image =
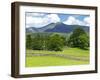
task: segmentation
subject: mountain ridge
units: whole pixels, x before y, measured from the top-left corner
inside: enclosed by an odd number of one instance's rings
[[[26,29],[27,34],[28,32],[32,33],[39,32],[53,32],[64,33],[68,33],[72,32],[75,28],[79,27],[83,28],[86,32],[89,32],[89,26],[85,26],[75,25],[67,25],[63,23],[59,22],[57,23],[51,23],[47,25],[40,28],[33,27],[27,28]]]

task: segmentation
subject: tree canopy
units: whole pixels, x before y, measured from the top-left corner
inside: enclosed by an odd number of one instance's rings
[[[26,45],[27,43],[26,47],[29,49],[32,48],[34,50],[44,50],[57,51],[62,51],[63,45],[64,47],[64,42],[65,42],[63,37],[57,34],[53,34],[49,36],[45,36],[38,34],[39,35],[35,35],[32,39],[31,35],[27,35]]]
[[[67,44],[68,42],[68,46],[73,47],[78,47],[82,49],[86,49],[89,45],[89,38],[87,34],[84,30],[85,29],[83,29],[79,27],[75,29],[68,40]]]
[[[58,51],[62,51],[64,46],[73,47],[77,47],[83,49],[88,49],[89,45],[89,36],[88,35],[83,28],[78,27],[75,29],[74,30],[70,36],[66,38],[66,37],[59,34],[53,33],[49,35],[45,34],[47,33],[43,34],[39,33],[32,34],[28,34],[26,37],[26,48],[28,49],[39,50],[43,50]]]
[[[56,34],[55,34],[51,36],[50,37],[48,41],[48,50],[61,51],[62,51],[62,49],[64,45],[64,40],[60,35]]]
[[[32,39],[31,35],[27,35],[26,38],[26,48],[31,49],[32,47]]]

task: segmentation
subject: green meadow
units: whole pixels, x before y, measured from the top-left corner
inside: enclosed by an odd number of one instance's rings
[[[27,49],[26,52],[26,65],[24,66],[29,67],[35,67],[50,66],[65,66],[76,65],[80,65],[89,64],[89,50],[85,50],[78,48],[72,48],[66,47],[62,49],[64,50],[62,51],[55,51],[41,50],[33,50]],[[50,56],[46,55],[47,56],[35,56],[31,54],[35,54],[33,53],[38,54],[60,54],[66,56],[68,57],[51,56],[53,55]]]

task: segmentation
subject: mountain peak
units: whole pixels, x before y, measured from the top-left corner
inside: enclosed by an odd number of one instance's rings
[[[58,33],[69,33],[72,32],[75,28],[80,27],[83,28],[86,32],[89,32],[89,27],[86,26],[79,26],[79,25],[67,25],[61,22],[57,22],[57,23],[51,23],[43,27],[40,28],[35,28],[33,27],[33,28],[31,27],[31,29],[30,28],[26,29],[26,32],[28,31],[28,32],[32,32],[33,31],[33,32],[58,32]],[[32,30],[33,29],[33,30]]]

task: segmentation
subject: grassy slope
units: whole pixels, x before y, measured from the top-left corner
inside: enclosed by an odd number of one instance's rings
[[[54,66],[69,65],[74,65],[85,64],[89,64],[89,61],[80,61],[68,59],[61,58],[57,57],[45,56],[34,56],[30,57],[26,57],[26,67],[30,67],[41,66]],[[32,53],[42,53],[40,54],[45,53],[43,54],[48,53],[53,54],[57,53],[58,54],[62,54],[71,55],[77,57],[84,57],[89,58],[89,50],[83,50],[76,48],[64,48],[64,50],[62,52],[58,51],[59,52],[53,51],[45,51],[31,50],[27,50],[27,54]]]

